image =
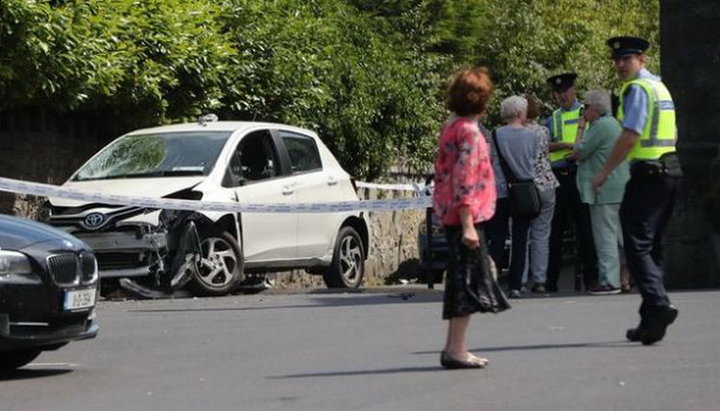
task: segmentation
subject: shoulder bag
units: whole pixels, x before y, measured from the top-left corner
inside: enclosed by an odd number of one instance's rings
[[[496,131],[493,129],[492,134],[493,140],[500,163],[502,169],[507,183],[508,195],[509,213],[511,217],[522,219],[532,219],[536,217],[540,214],[540,200],[539,191],[533,180],[518,180],[506,162],[497,141]]]

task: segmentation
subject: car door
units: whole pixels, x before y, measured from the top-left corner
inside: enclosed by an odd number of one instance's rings
[[[234,187],[237,201],[242,204],[266,204],[287,203],[292,204],[296,202],[295,192],[288,174],[279,161],[278,150],[269,130],[258,130],[248,134],[241,139],[230,161],[228,172],[230,184]],[[266,261],[291,260],[295,258],[297,223],[297,213],[266,213],[245,212],[241,213],[241,225],[244,257],[247,262]]]
[[[293,180],[296,185],[296,202],[301,203],[315,203],[345,201],[350,200],[343,197],[338,183],[342,177],[323,164],[317,143],[314,137],[288,131],[278,130],[278,135],[288,154]],[[338,227],[344,217],[344,213],[321,212],[323,213],[298,213],[297,257],[303,259],[324,256],[333,246],[332,242]]]

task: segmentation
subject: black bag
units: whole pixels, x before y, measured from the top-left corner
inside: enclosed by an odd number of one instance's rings
[[[506,162],[498,144],[495,130],[493,130],[492,135],[497,154],[507,182],[508,194],[509,213],[511,217],[523,219],[532,219],[538,216],[541,210],[539,191],[533,180],[518,180]]]

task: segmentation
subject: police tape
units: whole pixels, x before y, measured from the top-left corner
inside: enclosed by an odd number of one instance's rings
[[[397,199],[348,201],[319,203],[282,203],[268,204],[238,203],[221,201],[186,200],[127,196],[110,194],[24,181],[0,177],[0,191],[28,194],[38,196],[53,197],[113,205],[134,206],[153,209],[164,209],[198,211],[196,210],[228,212],[273,213],[317,213],[359,211],[385,211],[427,208],[432,206],[431,198],[427,196]]]
[[[380,184],[359,181],[355,183],[356,187],[391,191],[409,191],[417,193],[422,193],[426,189],[426,185],[416,184]]]

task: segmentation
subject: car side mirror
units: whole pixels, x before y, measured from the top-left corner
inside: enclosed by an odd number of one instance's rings
[[[235,167],[230,167],[226,172],[223,178],[221,185],[224,187],[233,187],[244,186],[247,180],[239,169],[236,173]]]

